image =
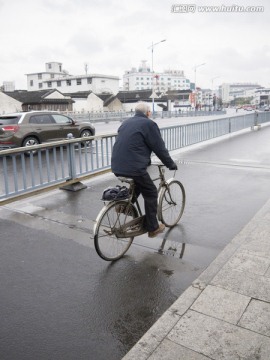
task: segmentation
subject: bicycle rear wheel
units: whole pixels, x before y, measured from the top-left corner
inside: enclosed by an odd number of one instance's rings
[[[94,232],[94,242],[95,248],[98,254],[101,258],[105,260],[110,261],[116,260],[120,258],[126,253],[130,246],[132,242],[134,237],[124,237],[124,225],[138,216],[137,210],[132,203],[127,206],[127,201],[116,201],[118,202],[113,202],[106,207],[103,212],[100,213],[98,217]],[[123,212],[119,211],[122,207]]]
[[[161,190],[158,206],[158,215],[160,220],[165,226],[170,227],[176,225],[179,221],[183,213],[185,205],[185,191],[183,186],[178,180],[173,180],[167,184]]]

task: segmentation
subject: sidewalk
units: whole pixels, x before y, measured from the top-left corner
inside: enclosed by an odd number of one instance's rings
[[[230,243],[226,247],[211,264],[161,317],[126,355],[122,360],[153,360],[161,359],[165,360],[240,359],[253,360],[257,359],[264,360],[270,360],[270,198],[267,203]]]

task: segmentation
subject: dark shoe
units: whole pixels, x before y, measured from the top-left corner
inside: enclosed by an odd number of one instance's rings
[[[116,204],[115,209],[117,213],[122,213],[126,215],[130,215],[129,216],[131,215],[131,209],[127,209],[127,205],[117,205]]]
[[[164,224],[160,224],[158,228],[156,230],[149,232],[148,233],[148,237],[152,238],[157,236],[158,234],[163,232],[165,230],[165,226]]]

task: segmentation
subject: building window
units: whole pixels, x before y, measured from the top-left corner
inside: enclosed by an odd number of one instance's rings
[[[31,86],[35,85],[33,84],[33,80],[30,80],[30,86]]]
[[[42,74],[38,74],[38,79],[42,79]]]
[[[53,79],[54,78],[54,74],[52,74],[49,76]]]
[[[57,87],[61,87],[61,81],[57,81]]]
[[[62,72],[62,67],[63,66],[59,65],[59,71]]]
[[[43,86],[43,84],[41,83],[38,84],[39,89],[41,89]]]
[[[66,80],[66,84],[67,86],[71,86],[71,80]]]
[[[82,83],[81,79],[77,79],[76,83],[78,84],[76,85],[81,85]]]
[[[48,83],[48,87],[52,87],[52,82],[49,81]]]
[[[92,79],[93,78],[89,77],[87,79],[87,84],[92,84]]]
[[[50,63],[48,65],[49,70],[50,69],[52,68],[52,67]]]
[[[105,83],[105,80],[101,80],[102,83]]]

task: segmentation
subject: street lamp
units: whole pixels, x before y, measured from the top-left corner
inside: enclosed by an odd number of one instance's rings
[[[197,68],[206,64],[207,63],[201,63],[203,64],[196,65],[194,68],[194,86],[195,90],[194,88],[195,94],[195,101],[194,106],[195,104],[195,110],[196,108],[196,76]]]
[[[212,83],[212,92],[213,90],[213,83],[215,79],[220,78],[220,76],[217,76],[211,79]]]
[[[152,112],[154,116],[154,65],[153,61],[154,61],[153,59],[154,47],[159,44],[166,41],[166,39],[164,39],[160,41],[155,43],[152,42],[152,45],[149,47],[147,48],[151,48],[152,58]]]

